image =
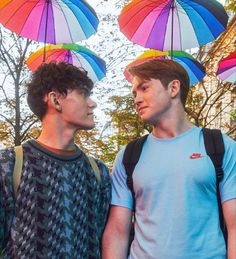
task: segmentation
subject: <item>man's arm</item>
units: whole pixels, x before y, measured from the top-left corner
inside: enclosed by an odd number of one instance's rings
[[[228,238],[227,243],[228,247],[227,252],[227,259],[236,259],[236,199],[232,199],[223,203],[222,207],[228,233]]]
[[[102,258],[105,259],[127,259],[128,248],[131,223],[132,215],[132,211],[129,209],[124,207],[116,206],[112,206],[110,212],[107,224],[103,235],[102,242]]]

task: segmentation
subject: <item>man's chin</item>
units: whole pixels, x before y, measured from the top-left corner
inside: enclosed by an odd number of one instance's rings
[[[95,128],[95,124],[91,125],[85,126],[83,130],[91,130]]]
[[[76,129],[78,130],[91,130],[95,128],[95,122],[94,124],[86,125],[81,126],[81,125]]]
[[[144,123],[148,123],[149,122],[148,118],[144,116],[140,116],[141,121]]]

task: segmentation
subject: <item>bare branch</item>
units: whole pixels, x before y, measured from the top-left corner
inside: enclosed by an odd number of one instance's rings
[[[25,129],[21,135],[22,138],[26,135],[30,128],[32,128],[33,125],[37,122],[39,121],[36,119],[31,123],[30,123],[26,129]]]
[[[4,120],[8,123],[14,128],[14,125],[11,120],[6,117],[5,115],[1,114],[0,115],[0,116],[4,118]]]

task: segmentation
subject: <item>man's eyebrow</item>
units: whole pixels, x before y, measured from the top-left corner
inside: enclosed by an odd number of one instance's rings
[[[136,86],[135,84],[135,91],[133,87],[132,89],[132,94],[135,95],[133,94],[137,91],[136,90],[140,88],[144,82],[143,81],[139,82]]]
[[[138,83],[135,87],[135,89],[138,89],[143,86],[143,84],[147,83],[149,81],[147,80],[142,80],[142,81]],[[133,92],[133,91],[132,90],[132,92]]]

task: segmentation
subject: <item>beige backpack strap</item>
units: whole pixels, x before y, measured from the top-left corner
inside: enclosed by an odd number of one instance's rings
[[[96,162],[94,158],[90,156],[87,156],[93,170],[96,177],[99,183],[101,180],[101,178],[100,171]]]
[[[13,182],[14,194],[16,198],[17,191],[20,181],[22,171],[23,161],[23,149],[21,145],[15,147],[15,162],[13,174]]]

